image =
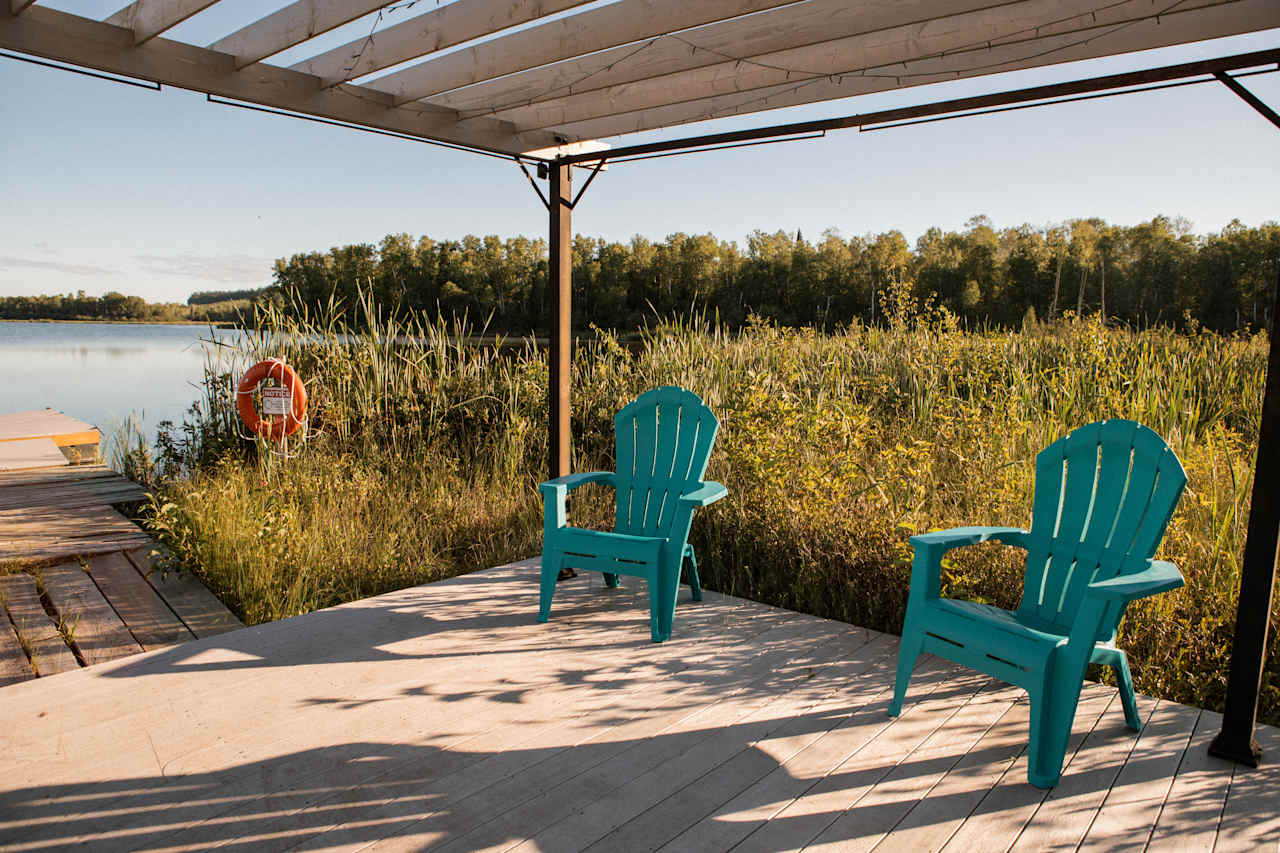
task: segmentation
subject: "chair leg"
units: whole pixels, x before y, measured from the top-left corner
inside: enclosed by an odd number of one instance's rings
[[[655,579],[651,584],[651,610],[656,602],[657,616],[655,642],[665,642],[671,635],[679,587],[681,555],[678,553],[674,555],[664,555],[655,571]],[[658,597],[653,598],[653,592],[656,588]]]
[[[894,692],[888,711],[889,716],[894,717],[899,716],[913,670],[923,646],[923,634],[908,621],[904,626],[904,633],[900,643]]]
[[[1095,649],[1091,657],[1091,662],[1111,667],[1115,675],[1127,725],[1135,732],[1141,730],[1142,722],[1138,711],[1131,673],[1125,652],[1118,649],[1103,647]]]
[[[651,576],[647,579],[650,604],[650,616],[651,638],[654,643],[663,642],[668,636],[663,634],[661,617],[663,596],[659,576]]]
[[[619,587],[619,576],[614,573],[602,573],[605,587],[611,589]]]
[[[1059,783],[1065,750],[1054,759],[1053,743],[1055,739],[1051,737],[1053,724],[1051,703],[1043,690],[1030,691],[1030,718],[1028,752],[1028,780],[1033,786],[1044,789],[1054,788]]]
[[[698,573],[696,555],[692,544],[686,544],[684,550],[684,557],[688,559],[689,563],[689,581],[691,589],[691,597],[693,601],[702,601],[702,590]],[[682,560],[682,570],[683,568],[683,558]]]
[[[540,588],[540,606],[537,621],[543,624],[549,620],[550,609],[556,586],[557,578],[563,559],[559,552],[552,550],[544,550],[541,563]]]
[[[1087,656],[1075,661],[1051,658],[1041,686],[1030,691],[1030,739],[1028,751],[1028,782],[1039,788],[1053,788],[1059,783],[1082,686]]]

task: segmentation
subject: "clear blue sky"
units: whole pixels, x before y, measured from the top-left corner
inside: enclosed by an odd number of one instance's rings
[[[177,90],[151,92],[0,58],[0,120],[4,143],[0,173],[0,295],[117,290],[155,300],[183,301],[191,291],[264,285],[274,258],[403,232],[451,239],[467,234],[544,235],[546,214],[516,166],[485,157],[206,103],[203,95]],[[900,228],[912,242],[927,227],[959,228],[971,215],[986,214],[999,227],[1091,216],[1129,225],[1160,214],[1185,216],[1198,233],[1218,230],[1235,217],[1250,225],[1280,219],[1280,133],[1221,85],[1205,85],[872,133],[838,132],[819,140],[625,164],[600,176],[574,214],[576,232],[613,239],[702,231],[740,241],[754,229],[801,229],[812,239],[831,226],[847,236]],[[1280,29],[1265,33],[1062,67],[760,114],[745,120],[682,129],[679,134],[828,116],[1280,46]],[[236,27],[225,22],[193,19],[174,36],[204,44]],[[1249,78],[1247,86],[1280,110],[1280,74]],[[93,0],[100,18],[120,4]],[[350,35],[335,32],[321,47]]]

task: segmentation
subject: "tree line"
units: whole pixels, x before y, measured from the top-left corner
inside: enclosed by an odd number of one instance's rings
[[[1187,220],[1160,216],[1134,226],[1111,225],[1096,217],[1057,224],[996,229],[987,217],[977,215],[958,230],[928,229],[912,246],[899,230],[848,238],[830,228],[812,242],[797,231],[753,232],[742,245],[707,234],[673,234],[658,242],[638,235],[625,243],[577,235],[572,242],[574,317],[576,327],[636,328],[654,316],[708,310],[733,327],[755,315],[783,325],[835,328],[855,320],[873,324],[906,302],[927,303],[943,308],[963,324],[1015,327],[1027,320],[1089,314],[1136,327],[1197,325],[1223,332],[1264,328],[1269,324],[1272,292],[1280,275],[1280,224],[1271,221],[1253,228],[1234,221],[1218,233],[1194,235]],[[316,310],[335,302],[352,307],[360,290],[371,290],[378,303],[393,310],[466,315],[498,332],[546,332],[550,301],[546,240],[525,237],[467,236],[458,241],[393,233],[382,240],[299,254],[275,261],[270,288],[193,293],[186,304],[156,303],[114,292],[100,296],[0,297],[0,319],[197,320],[236,321],[257,301]]]
[[[1160,216],[1134,226],[1111,225],[1098,218],[1076,219],[1061,224],[997,229],[986,216],[976,216],[958,230],[929,229],[911,246],[900,231],[847,238],[831,228],[813,242],[798,232],[752,232],[744,246],[709,235],[672,234],[660,242],[637,236],[624,243],[577,235],[572,242],[574,325],[632,329],[654,316],[708,309],[733,326],[755,315],[786,325],[832,328],[854,321],[882,320],[887,302],[915,299],[945,308],[963,324],[1014,327],[1028,319],[1090,314],[1137,327],[1196,324],[1223,332],[1266,327],[1273,290],[1280,275],[1280,223],[1249,227],[1234,221],[1218,233],[1194,235],[1187,220]],[[392,234],[377,244],[354,244],[277,260],[274,269],[275,300],[292,290],[309,309],[324,307],[332,298],[353,305],[359,288],[371,289],[380,305],[405,310],[469,314],[499,331],[545,330],[549,308],[546,243],[543,239],[468,236],[458,241]]]
[[[0,320],[62,320],[172,322],[204,321],[213,322],[234,322],[243,314],[252,313],[252,301],[246,298],[191,305],[176,303],[150,303],[138,296],[129,296],[113,291],[98,297],[86,296],[83,290],[75,294],[57,295],[0,297]]]

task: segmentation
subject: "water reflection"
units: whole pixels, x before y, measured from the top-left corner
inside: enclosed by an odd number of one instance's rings
[[[0,414],[51,407],[96,425],[109,436],[130,418],[136,416],[149,439],[154,437],[156,426],[163,419],[178,421],[199,395],[205,356],[201,340],[232,340],[241,333],[193,325],[0,322]]]

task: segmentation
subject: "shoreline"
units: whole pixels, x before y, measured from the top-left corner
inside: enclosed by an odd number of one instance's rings
[[[104,319],[82,318],[69,319],[59,318],[29,318],[25,319],[11,318],[0,318],[0,323],[51,324],[59,323],[72,324],[152,325],[213,326],[218,328],[229,329],[241,329],[246,328],[232,321],[218,320],[153,320],[131,319]]]

